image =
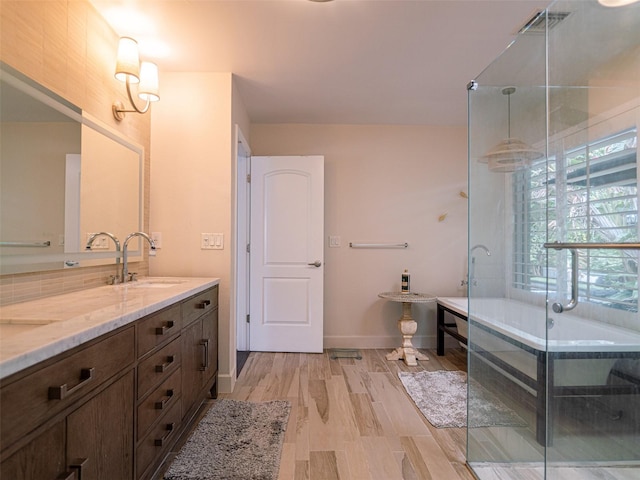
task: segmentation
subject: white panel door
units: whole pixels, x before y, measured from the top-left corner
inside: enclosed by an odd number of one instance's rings
[[[251,171],[250,326],[250,347],[251,351],[306,352],[321,353],[323,348],[323,296],[324,156],[293,156],[289,157],[251,157]]]

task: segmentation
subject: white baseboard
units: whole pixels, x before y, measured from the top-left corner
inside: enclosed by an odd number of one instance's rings
[[[397,336],[324,336],[324,349],[337,348],[379,349],[394,348],[401,346],[401,338]],[[437,344],[435,335],[417,335],[412,338],[412,343],[416,348],[429,349],[435,349]],[[459,346],[458,341],[452,337],[445,335],[445,348],[454,348]]]
[[[218,373],[217,382],[217,389],[218,393],[232,393],[234,389],[236,381],[236,372],[234,367],[233,371],[229,374],[224,374]]]
[[[397,336],[324,336],[324,348],[353,348],[368,349],[391,348],[395,348],[401,345],[401,337]],[[418,348],[435,348],[436,342],[435,336],[423,336],[415,335],[412,340],[413,345]]]

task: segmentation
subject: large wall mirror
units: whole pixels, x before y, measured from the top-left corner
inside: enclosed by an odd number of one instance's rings
[[[94,233],[109,232],[122,243],[128,234],[143,229],[143,148],[102,124],[73,105],[4,64],[0,65],[0,274],[31,272],[117,263],[120,255],[109,236],[101,235],[94,240],[90,250],[86,248],[88,238]],[[141,246],[137,237],[129,245],[130,261],[141,260]]]

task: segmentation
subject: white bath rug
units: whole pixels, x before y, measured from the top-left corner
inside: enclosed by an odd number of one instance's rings
[[[467,376],[465,372],[459,371],[437,371],[431,372],[423,371],[414,373],[408,372],[399,372],[400,379],[408,393],[416,405],[431,424],[438,428],[467,427]],[[468,427],[509,426],[525,426],[526,422],[496,397],[480,386],[473,386],[473,396],[470,401],[471,423]]]

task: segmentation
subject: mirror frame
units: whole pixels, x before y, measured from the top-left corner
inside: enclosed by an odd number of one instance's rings
[[[86,126],[136,153],[139,159],[138,166],[139,183],[138,196],[138,222],[137,230],[142,232],[144,223],[144,182],[145,154],[143,146],[123,136],[121,132],[106,125],[96,118],[3,62],[0,62],[0,76],[3,81],[20,90],[38,101],[78,122],[81,127]],[[27,273],[87,267],[101,265],[117,265],[122,252],[110,251],[81,251],[76,253],[32,254],[18,254],[0,255],[0,275]],[[128,253],[129,262],[143,261],[142,245],[139,239],[132,239],[131,249]],[[119,240],[124,243],[124,238]]]

